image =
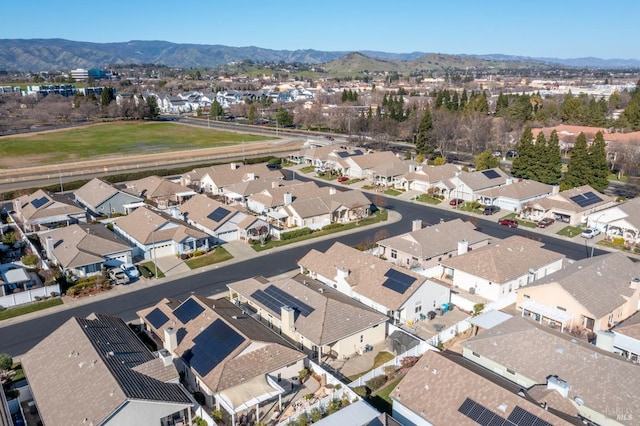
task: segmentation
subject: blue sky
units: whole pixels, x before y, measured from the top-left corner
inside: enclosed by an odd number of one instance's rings
[[[170,1],[164,0],[115,0],[99,3],[76,0],[53,1],[45,0],[26,7],[23,2],[9,1],[2,6],[3,18],[0,27],[0,39],[62,38],[77,41],[100,42],[124,42],[132,40],[163,40],[177,43],[218,44],[230,46],[254,46],[279,50],[313,49],[331,51],[347,51],[368,50],[401,53],[416,51],[455,54],[479,54],[496,53],[538,57],[576,58],[590,56],[602,58],[640,59],[640,45],[636,22],[640,13],[640,0],[609,2],[590,0],[540,0],[534,1],[512,0],[415,0],[397,1],[325,0],[321,1],[193,0]]]

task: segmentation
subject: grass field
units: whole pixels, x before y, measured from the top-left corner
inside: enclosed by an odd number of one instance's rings
[[[33,312],[55,306],[63,304],[62,299],[58,298],[54,298],[44,301],[31,303],[10,308],[0,311],[0,320],[11,318]]]
[[[266,137],[255,135],[221,131],[169,123],[147,122],[137,122],[135,123],[113,123],[89,126],[62,131],[37,133],[15,137],[0,138],[0,157],[5,159],[29,157],[38,158],[40,164],[46,163],[53,164],[61,162],[93,158],[111,155],[143,154],[168,151],[218,147],[247,142],[266,140]]]
[[[221,262],[234,258],[227,250],[220,246],[213,251],[205,255],[200,256],[184,261],[190,269],[195,269],[217,263]]]

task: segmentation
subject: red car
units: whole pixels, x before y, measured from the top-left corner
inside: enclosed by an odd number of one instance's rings
[[[555,222],[554,219],[550,218],[544,218],[537,223],[537,227],[541,228],[545,228],[551,225]]]
[[[349,177],[345,176],[341,176],[336,180],[341,183],[345,182],[349,180]]]
[[[463,199],[456,198],[451,200],[450,200],[449,204],[452,206],[456,206],[465,202],[464,201]]]
[[[507,218],[498,220],[498,223],[501,225],[507,226],[511,228],[516,228],[518,227],[518,223],[516,220],[512,219],[505,219]]]

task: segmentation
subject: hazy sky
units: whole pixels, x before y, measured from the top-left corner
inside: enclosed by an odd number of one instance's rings
[[[7,1],[2,7],[1,39],[61,38],[71,40],[103,43],[136,40],[160,40],[178,43],[217,44],[232,46],[254,46],[279,50],[312,49],[330,51],[346,51],[369,50],[400,53],[417,51],[453,54],[483,54],[496,53],[538,57],[576,58],[590,56],[602,58],[640,59],[640,47],[637,21],[640,16],[640,0],[622,0],[610,2],[590,0],[444,0],[370,1],[352,0],[295,1],[243,0],[183,0],[179,1],[115,0],[97,3],[84,0],[44,1],[34,2]]]

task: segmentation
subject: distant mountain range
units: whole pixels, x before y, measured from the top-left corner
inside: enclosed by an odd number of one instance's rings
[[[326,64],[344,57],[352,53],[347,51],[289,50],[273,50],[253,46],[245,47],[232,47],[219,45],[180,44],[163,41],[134,41],[118,43],[95,43],[72,41],[61,39],[0,39],[0,70],[11,71],[35,71],[68,70],[77,68],[106,67],[113,64],[160,64],[172,67],[190,68],[203,67],[213,67],[248,59],[257,62],[297,62],[309,64]],[[399,62],[414,62],[407,67],[424,66],[428,69],[457,68],[492,66],[509,66],[513,67],[555,65],[585,68],[640,68],[640,60],[630,59],[616,59],[582,58],[570,59],[548,58],[535,58],[505,55],[450,55],[421,52],[401,53],[393,53],[374,51],[360,51],[361,57],[379,61],[372,62],[370,71],[382,71],[380,61],[387,61],[389,70],[397,68]]]

